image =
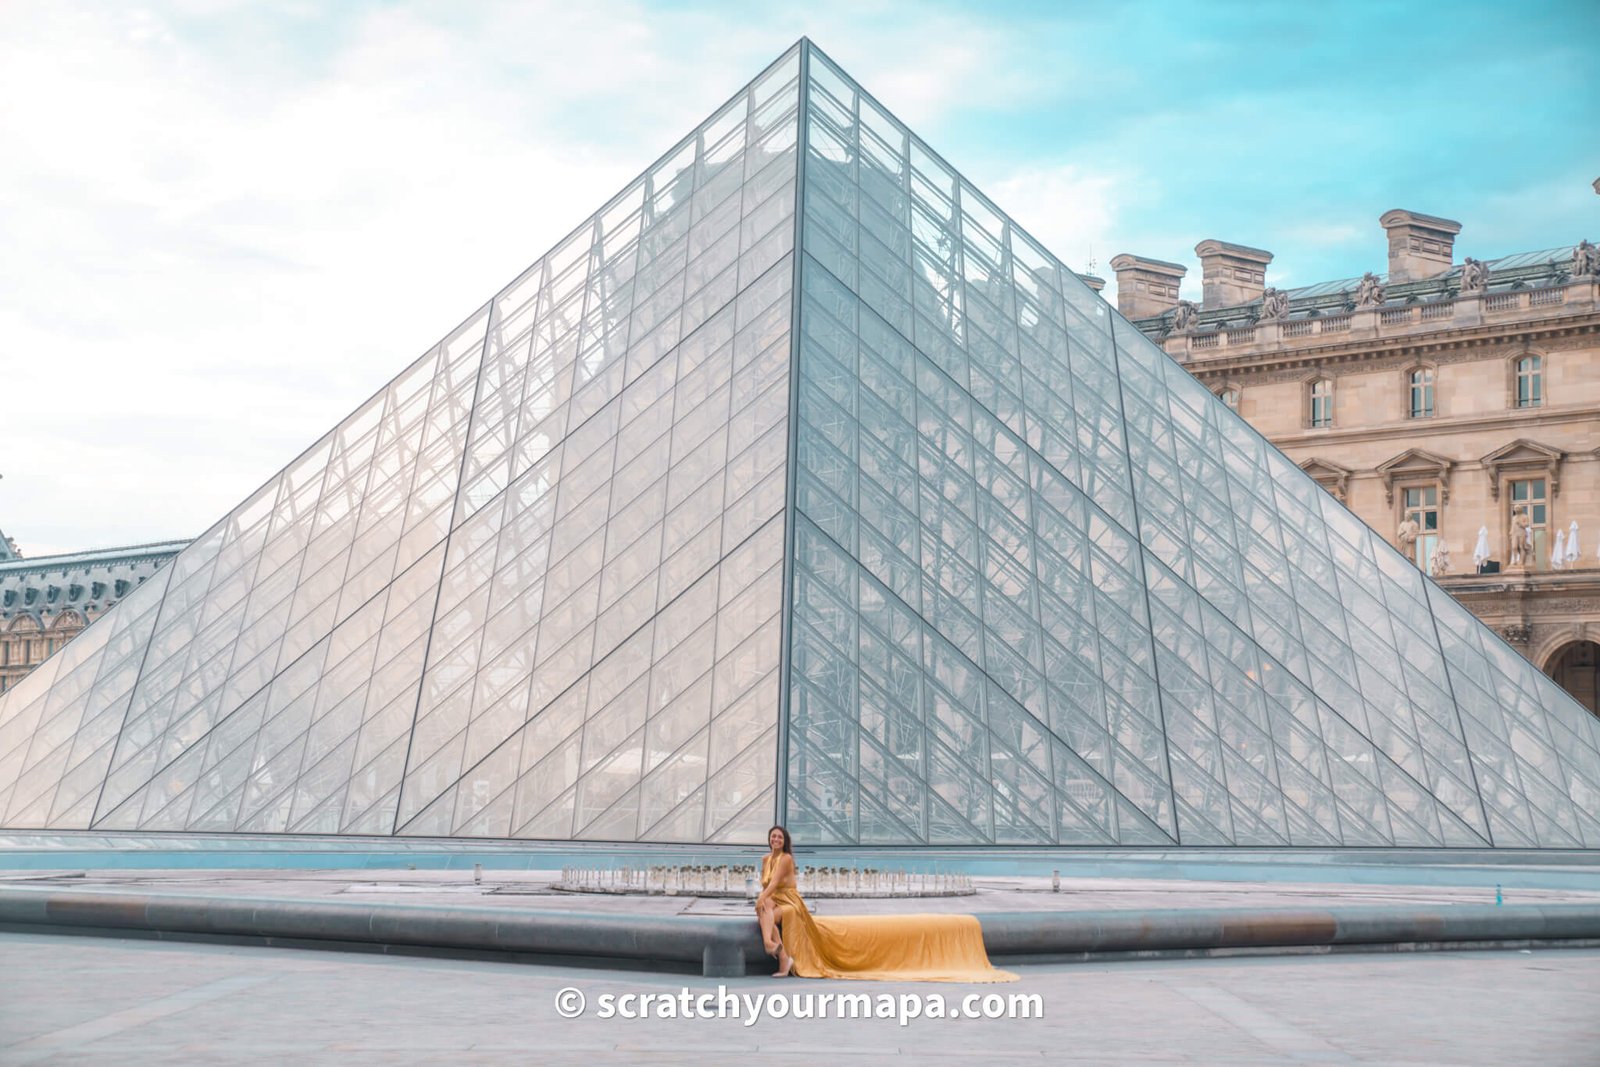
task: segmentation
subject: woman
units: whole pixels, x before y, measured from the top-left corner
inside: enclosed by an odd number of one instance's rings
[[[791,837],[783,826],[773,826],[768,835],[769,852],[762,860],[762,890],[755,903],[765,949],[779,961],[774,977],[798,976],[858,979],[987,982],[1015,981],[1017,975],[991,967],[986,953],[978,920],[972,915],[935,914],[813,917],[798,892]]]
[[[781,923],[779,898],[791,915],[810,915],[797,891],[797,877],[792,853],[790,836],[783,826],[773,826],[768,835],[769,852],[762,860],[762,891],[755,903],[765,948],[768,954],[778,959],[779,969],[773,977],[789,976],[793,961],[779,936],[778,929]]]

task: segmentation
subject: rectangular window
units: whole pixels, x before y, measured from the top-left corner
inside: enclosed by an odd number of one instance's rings
[[[1432,369],[1420,369],[1412,372],[1410,379],[1410,417],[1415,418],[1433,417],[1434,413],[1434,378]]]
[[[1315,427],[1331,427],[1333,420],[1333,389],[1332,382],[1325,379],[1312,384],[1310,392],[1310,426]]]
[[[1517,406],[1522,409],[1542,406],[1542,358],[1538,356],[1528,356],[1518,360],[1516,365],[1517,373]]]
[[[1404,518],[1416,522],[1419,530],[1413,549],[1415,564],[1426,571],[1439,538],[1440,520],[1437,486],[1404,488],[1403,492]]]
[[[1527,509],[1530,520],[1531,546],[1525,549],[1531,568],[1543,570],[1548,567],[1548,522],[1545,478],[1514,480],[1511,484],[1511,517],[1515,517],[1518,510]]]

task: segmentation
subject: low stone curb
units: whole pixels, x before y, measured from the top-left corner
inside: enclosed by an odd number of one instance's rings
[[[1352,946],[1585,941],[1600,938],[1600,905],[1583,903],[1536,905],[1409,905],[1248,909],[1171,909],[1135,911],[1019,912],[980,915],[986,945],[991,957],[1040,957],[1100,954]]]
[[[631,917],[481,906],[245,898],[197,894],[147,894],[8,887],[0,889],[0,929],[46,932],[96,932],[263,941],[431,950],[573,961],[627,961],[641,969],[697,970],[708,976],[744,975],[746,962],[766,959],[754,917],[747,921],[709,916]]]
[[[767,964],[754,919],[709,916],[629,917],[480,906],[244,898],[197,894],[108,892],[16,886],[0,888],[0,930],[91,933],[445,953],[698,972],[709,977],[737,977]],[[979,913],[986,949],[996,961],[1111,955],[1356,946],[1575,942],[1600,939],[1600,904],[1430,905],[1308,908]]]

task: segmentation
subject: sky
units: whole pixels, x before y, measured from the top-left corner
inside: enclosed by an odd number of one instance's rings
[[[625,185],[801,35],[805,34],[1067,264],[1110,276],[1109,259],[1124,251],[1188,265],[1183,296],[1199,299],[1198,241],[1212,237],[1273,251],[1267,283],[1285,287],[1386,269],[1381,213],[1397,206],[1462,221],[1455,255],[1483,258],[1600,238],[1599,2],[1089,3],[818,0],[789,4],[624,0],[484,2],[174,0],[151,5],[0,1],[0,526],[29,556],[195,536],[210,526]]]

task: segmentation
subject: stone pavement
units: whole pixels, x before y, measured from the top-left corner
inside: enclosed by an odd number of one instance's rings
[[[82,872],[0,872],[0,885],[46,885],[90,891],[161,891],[310,900],[322,899],[475,905],[622,915],[746,915],[751,906],[737,899],[568,893],[551,889],[560,871],[484,872],[482,885],[474,884],[471,870],[303,871],[246,869],[157,871],[120,869]],[[1062,910],[1145,910],[1149,909],[1495,903],[1495,873],[1491,869],[1478,885],[1389,885],[1118,878],[1062,878],[1062,892],[1052,893],[1049,878],[974,877],[977,894],[962,897],[821,899],[809,902],[817,914],[878,914],[907,912],[986,912]],[[1501,891],[1506,904],[1600,903],[1600,871],[1589,869],[1586,888],[1514,888]]]
[[[0,935],[0,1064],[118,1065],[281,1064],[303,1065],[468,1064],[793,1064],[826,1067],[899,1059],[941,1064],[1237,1065],[1247,1067],[1303,1062],[1418,1067],[1593,1066],[1600,1058],[1600,950],[1562,950],[1177,960],[1019,967],[1020,982],[998,987],[701,978],[450,960],[430,960],[246,947],[5,934]],[[554,998],[566,986],[584,991],[592,1010],[603,994],[716,990],[719,984],[738,994],[838,991],[899,994],[1032,993],[1040,996],[1044,1018],[933,1020],[764,1018],[751,1027],[732,1019],[562,1019]]]

